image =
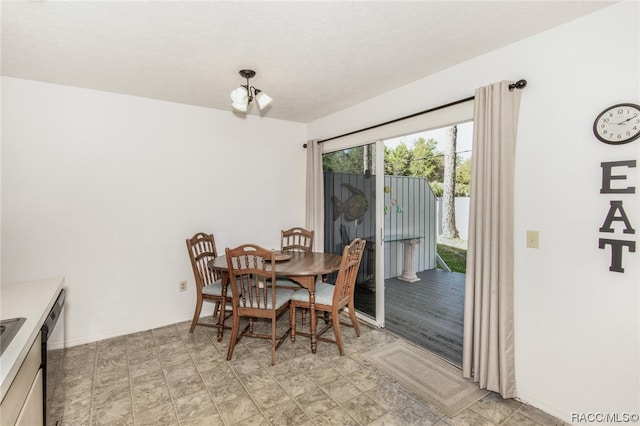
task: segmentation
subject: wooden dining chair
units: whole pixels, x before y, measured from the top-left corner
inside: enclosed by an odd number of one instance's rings
[[[281,230],[281,251],[311,252],[313,248],[314,232],[313,230],[309,230],[299,227],[294,227],[287,230]],[[298,290],[302,288],[300,284],[292,280],[285,277],[277,277],[276,280],[278,286],[282,288],[286,288],[294,290]]]
[[[340,331],[340,324],[349,325],[340,322],[339,313],[344,307],[348,307],[351,324],[357,336],[361,335],[355,314],[354,297],[355,284],[362,258],[366,241],[357,238],[344,248],[342,258],[335,285],[323,282],[317,282],[315,289],[315,312],[329,312],[332,320],[321,330],[317,332],[317,339],[338,344],[340,355],[345,355]],[[309,333],[296,331],[296,308],[310,308],[309,293],[305,288],[294,293],[291,298],[290,313],[291,339],[294,343],[296,334],[309,336]],[[335,340],[321,337],[329,328],[333,328]]]
[[[313,249],[314,231],[305,229],[300,227],[294,227],[287,230],[281,230],[281,251],[300,251],[311,252]]]
[[[277,334],[277,318],[289,308],[291,296],[296,292],[290,289],[280,288],[276,285],[275,274],[275,251],[266,249],[254,244],[245,244],[233,249],[225,249],[232,294],[233,318],[231,336],[226,360],[231,360],[236,343],[244,336],[271,340],[271,365],[275,365],[275,351],[290,333],[290,327],[278,337]],[[254,318],[263,318],[271,321],[271,334],[259,333],[254,330]],[[249,318],[249,322],[240,334],[238,331],[241,317]]]
[[[197,296],[195,311],[191,325],[190,332],[194,331],[196,325],[214,327],[218,329],[218,341],[222,340],[225,320],[232,315],[226,311],[227,304],[231,304],[231,297],[227,295],[227,289],[222,287],[220,273],[209,269],[207,264],[211,260],[218,256],[215,243],[214,235],[200,232],[195,234],[192,238],[186,239],[186,243],[194,276]],[[201,310],[204,301],[215,303],[213,316],[219,320],[214,324],[203,322],[199,322]]]

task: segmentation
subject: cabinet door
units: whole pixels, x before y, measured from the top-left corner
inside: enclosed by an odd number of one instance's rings
[[[16,426],[26,426],[43,425],[44,420],[43,415],[43,384],[42,369],[39,369],[37,374],[25,401],[24,405],[17,419]]]
[[[40,367],[42,361],[41,350],[41,336],[39,332],[37,336],[11,384],[4,398],[0,404],[0,425],[15,425],[24,403],[32,388]],[[42,393],[40,397],[42,405]]]

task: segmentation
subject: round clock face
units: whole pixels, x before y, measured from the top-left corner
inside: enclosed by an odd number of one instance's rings
[[[593,130],[596,137],[601,141],[608,144],[624,144],[632,141],[640,137],[640,106],[635,104],[625,103],[611,106],[604,110],[596,119],[593,126]]]

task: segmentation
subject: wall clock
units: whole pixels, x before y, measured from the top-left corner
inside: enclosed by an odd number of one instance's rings
[[[616,145],[628,143],[640,137],[640,106],[636,104],[626,103],[622,103],[608,107],[598,115],[594,122],[593,129],[596,138],[605,143]]]

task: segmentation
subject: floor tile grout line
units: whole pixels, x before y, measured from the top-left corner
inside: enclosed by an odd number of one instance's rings
[[[515,410],[501,422],[500,421],[500,425],[504,424],[518,413],[528,419],[536,423],[537,424],[541,424],[541,423],[534,419],[533,419],[520,411],[525,407],[525,404],[519,401],[520,402],[520,406]]]
[[[237,372],[230,363],[231,360],[226,360],[225,356],[225,360],[234,374],[236,378],[240,383],[247,393],[247,394],[251,399],[258,409],[261,415],[266,419],[266,417],[262,408],[258,402],[249,390],[243,381],[239,377]],[[255,358],[258,363],[260,363],[260,361],[253,353],[249,347],[248,347],[243,343],[241,344],[250,352],[252,357]],[[236,345],[238,343],[236,340]]]
[[[131,376],[130,363],[129,352],[129,348],[127,342],[126,335],[125,337],[125,354],[127,362],[127,371],[129,382],[129,387],[131,403],[131,408],[133,424],[136,425],[136,413],[134,400],[133,385],[133,380]]]
[[[233,367],[230,360],[226,360],[226,356],[223,355],[224,361],[231,370],[236,378],[240,383],[247,394],[249,396],[256,406],[265,420],[268,421],[266,418],[265,412],[248,388],[240,378],[237,371]],[[264,367],[264,363],[254,354],[250,347],[241,342],[236,341],[236,346],[239,343],[245,348],[256,361]],[[292,400],[305,414],[310,419],[312,418],[307,415],[306,411],[295,400],[283,387],[283,390]],[[282,387],[282,385],[278,382],[276,377],[272,374],[270,374],[278,384]],[[286,353],[282,355],[286,357]],[[289,360],[288,356],[286,360]]]
[[[314,418],[309,413],[305,408],[298,403],[293,395],[286,391],[275,375],[272,375],[276,381],[283,389],[283,390],[303,412],[315,425],[317,419],[325,415],[323,414]],[[335,406],[343,409],[351,419],[353,419],[356,423],[361,424],[349,414],[341,404],[327,392],[323,386],[317,383],[312,381],[315,386],[323,391],[327,396],[332,401],[337,405]],[[328,367],[332,370],[339,374],[341,373],[336,370],[330,365]],[[292,361],[286,353],[282,354],[287,358],[288,361]],[[294,366],[304,373],[305,372],[296,365]],[[361,363],[357,363],[362,367],[364,367]],[[360,395],[364,394],[364,392],[360,391]],[[335,408],[332,408],[326,412],[329,412]]]
[[[125,340],[127,361],[127,365],[129,377],[131,399],[132,413],[134,425],[137,424],[136,416],[137,412],[134,397],[134,393],[133,384],[134,378],[131,373],[131,365],[130,350],[129,339],[125,335]],[[155,340],[151,332],[151,337],[154,349],[157,353],[156,345],[155,344]]]
[[[372,399],[375,403],[379,405],[384,409],[385,413],[377,419],[374,419],[374,421],[388,414],[392,410],[388,410],[383,407],[377,401],[367,394],[368,391],[363,391],[355,385],[354,385],[360,392],[360,394],[349,399],[344,402],[345,403],[353,400],[361,396],[362,395],[364,395]],[[349,417],[353,418],[348,412],[346,409],[347,408],[337,401],[336,402],[340,408],[341,407],[349,416]],[[354,419],[357,423],[362,425],[363,424],[356,419]],[[363,364],[358,363],[362,366],[360,367],[366,367],[362,365]]]
[[[174,412],[178,425],[182,424],[178,411],[176,401],[171,392],[166,375],[163,367],[163,374],[165,381],[169,394]],[[177,327],[177,324],[174,324],[175,330],[178,334],[180,338],[180,340],[184,348],[184,340],[180,334],[180,332]],[[191,358],[191,354],[189,352],[185,347],[191,359],[195,367],[195,361]],[[199,372],[196,367],[196,371],[198,371],[198,375],[200,376]],[[158,353],[158,358],[160,358],[159,351]],[[161,366],[162,366],[162,362],[160,359]],[[205,384],[205,390],[207,389]],[[200,377],[201,381],[203,379]],[[203,383],[204,385],[204,380]]]
[[[160,366],[160,370],[169,394],[176,419],[180,424],[180,419],[179,419],[176,405],[167,380],[165,368],[160,357],[160,353],[158,349],[159,346],[157,342],[156,337],[153,333],[153,329],[144,331],[150,331],[152,344]],[[162,403],[154,406],[145,408],[139,412],[136,411],[135,407],[133,387],[133,378],[131,375],[131,370],[129,352],[129,345],[127,342],[127,361],[129,376],[131,399],[134,424],[135,425],[139,423],[136,419],[136,414],[140,415],[140,413],[162,406]],[[176,324],[171,324],[161,328],[169,327],[173,327],[175,332],[178,333]],[[145,376],[142,375],[138,377]]]
[[[91,425],[93,424],[94,406],[94,399],[96,383],[97,378],[98,358],[98,343],[96,342],[95,346],[93,376],[91,391],[90,413],[89,418],[89,424]]]
[[[169,385],[169,381],[167,377],[166,369],[162,361],[155,336],[154,337],[154,343],[158,357],[165,382],[171,399],[173,410],[179,425],[182,423],[179,416],[177,408],[176,399],[173,394]],[[184,341],[181,336],[179,331],[176,322],[176,324],[173,324],[174,331],[177,333],[183,346],[189,355],[191,360],[191,355],[184,345]],[[198,375],[200,376],[199,372],[196,367],[196,371],[198,371]],[[192,362],[194,362],[194,366],[196,365],[192,358]],[[203,379],[200,377],[201,381]],[[204,380],[203,383],[204,386]],[[205,387],[206,390],[206,384]]]
[[[339,407],[344,411],[348,414],[347,415],[359,424],[363,424],[351,416],[344,405],[337,400],[332,397],[323,387],[321,387],[325,392],[337,405]],[[345,403],[354,399],[357,398],[362,395],[366,395],[366,392],[361,390],[355,385],[354,384],[360,393],[360,394],[343,402]],[[359,364],[361,368],[365,367],[360,363],[358,361],[354,360],[355,362]],[[340,374],[340,372],[336,370],[332,367],[330,365],[330,368]],[[354,383],[350,382],[348,382],[352,384]]]
[[[244,389],[248,396],[249,396],[256,406],[265,420],[268,421],[266,418],[265,411],[258,402],[255,398],[252,393],[245,384],[240,378],[236,370],[231,363],[225,359],[225,361],[233,373],[236,378],[240,383]],[[305,415],[309,418],[311,422],[315,424],[312,417],[308,414],[306,410],[300,405],[290,393],[286,391],[275,375],[268,373],[273,377],[276,382],[290,398],[298,408],[300,408]],[[264,362],[253,353],[250,346],[248,346],[243,343],[241,343],[246,350],[249,351],[250,355],[264,368]],[[287,358],[287,361],[291,361],[286,354],[282,354]]]
[[[296,401],[295,397],[288,392],[282,386],[275,375],[272,375],[276,381],[283,389],[283,390],[302,411],[309,418],[314,425],[316,422],[312,416],[308,412],[305,408]],[[314,382],[313,383],[317,388],[322,389],[325,394],[334,402],[339,406],[338,402],[331,397],[321,386]],[[286,360],[293,362],[286,353],[282,354],[288,359]],[[294,366],[304,373],[305,372],[296,365]],[[289,344],[296,344],[294,343],[289,340]],[[315,418],[321,417],[320,415]]]
[[[206,391],[211,401],[214,406],[219,417],[224,426],[228,426],[221,413],[218,405],[211,394],[211,392],[205,382],[202,376],[202,372],[196,367],[196,372],[197,370],[199,376],[203,383]],[[212,347],[218,354],[222,356],[211,335],[205,331],[205,335],[206,335],[210,342],[209,343]],[[197,365],[195,360],[192,355],[190,351],[187,350],[188,353],[195,365]],[[180,418],[178,418],[179,423],[181,424]]]
[[[501,425],[505,423],[510,419],[518,412],[520,408],[518,408],[511,413],[502,421],[497,424],[500,425]]]
[[[352,420],[361,425],[363,424],[356,419],[347,411],[347,407],[343,404],[356,398],[362,395],[366,395],[366,392],[363,391],[350,381],[349,383],[353,384],[360,393],[358,395],[341,402],[337,400],[326,390],[324,386],[317,384],[316,385],[325,392],[330,399],[335,403],[337,407],[341,408]],[[347,376],[342,376],[341,372],[337,370],[331,365],[328,367],[342,377],[346,377]],[[350,358],[362,368],[367,367],[353,358]],[[332,409],[327,411],[327,412],[331,411],[336,408],[332,408]]]
[[[315,424],[313,417],[309,415],[309,413],[305,410],[303,406],[296,401],[295,397],[286,390],[278,380],[278,378],[274,375],[272,375],[274,378],[276,382],[291,399],[297,407],[301,409],[304,414],[308,417],[313,424]],[[286,355],[288,354],[282,354],[287,358],[287,362],[288,361],[294,362]],[[296,365],[294,366],[300,370],[300,368]],[[316,385],[317,386],[318,385],[314,383],[314,385]]]

